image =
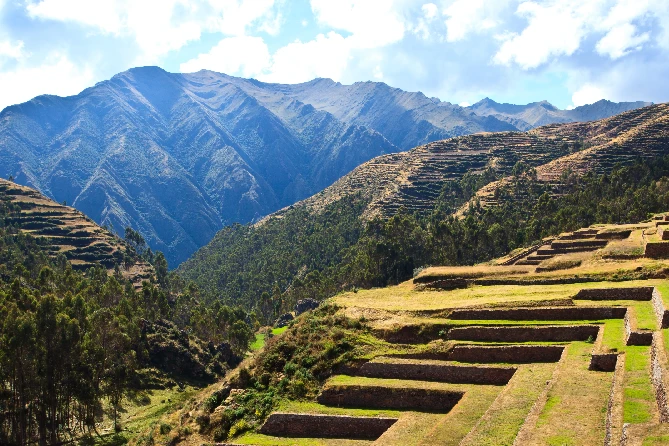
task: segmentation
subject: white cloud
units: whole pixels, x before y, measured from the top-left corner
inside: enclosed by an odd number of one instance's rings
[[[5,58],[16,60],[20,60],[26,57],[26,54],[24,50],[24,42],[22,41],[11,42],[10,40],[0,41],[0,61]]]
[[[95,1],[85,0],[43,0],[36,3],[28,3],[26,8],[30,17],[68,22],[76,22],[88,26],[95,27],[106,33],[118,34],[123,27],[123,21],[121,15],[121,3],[115,0],[99,0]]]
[[[444,13],[448,18],[446,19],[447,33],[446,39],[449,43],[464,39],[469,34],[473,32],[478,32],[493,28],[498,24],[494,18],[501,9],[506,6],[506,1],[487,2],[484,0],[457,0],[444,9]]]
[[[29,100],[38,94],[53,94],[63,96],[75,94],[92,84],[94,80],[92,70],[87,66],[79,67],[69,60],[65,55],[58,53],[51,53],[40,66],[20,66],[13,70],[0,72],[0,109],[12,104],[21,103]]]
[[[311,0],[311,7],[314,14],[320,24],[352,33],[348,38],[352,46],[365,49],[381,47],[402,40],[406,28],[398,7],[390,0],[379,1],[365,0]]]
[[[647,42],[650,38],[648,33],[637,34],[637,31],[634,25],[628,23],[624,23],[613,28],[597,43],[596,48],[597,52],[602,55],[607,55],[612,59],[617,59],[633,51],[637,51],[641,49],[643,43]]]
[[[95,0],[31,0],[26,7],[29,16],[37,19],[76,23],[96,29],[105,34],[133,36],[143,54],[139,59],[143,62],[154,62],[167,53],[181,48],[189,42],[198,40],[203,32],[219,32],[231,36],[244,35],[250,26],[259,22],[261,30],[272,35],[278,34],[281,23],[280,13],[273,13],[274,0]]]
[[[351,56],[350,40],[331,30],[327,35],[320,34],[313,40],[306,42],[296,41],[278,49],[272,58],[272,62],[266,74],[260,77],[261,80],[269,82],[289,83],[304,82],[317,77],[328,77],[337,80],[341,79]]]
[[[223,39],[207,53],[202,54],[180,65],[180,71],[185,72],[194,72],[205,69],[231,74],[240,74],[246,77],[256,77],[269,67],[270,61],[269,49],[261,37],[238,36]]]
[[[564,55],[572,55],[579,49],[581,42],[587,34],[587,28],[590,20],[596,19],[600,6],[601,0],[593,0],[585,2],[578,0],[553,0],[541,4],[529,1],[520,4],[517,10],[519,16],[527,18],[529,25],[519,34],[509,34],[494,58],[495,63],[507,65],[515,62],[524,69],[536,68],[546,62],[552,57]]]
[[[272,9],[274,5],[274,0],[206,0],[212,10],[208,13],[212,15],[208,20],[207,29],[219,31],[227,35],[241,35],[245,34],[248,27],[252,24],[262,19],[266,20],[261,25],[273,31],[272,22],[277,20],[277,15],[272,16]],[[280,22],[280,17],[278,17],[278,23]],[[278,24],[277,25],[276,31],[278,32]]]
[[[469,107],[471,104],[469,102],[463,101],[464,102],[460,102],[458,105],[462,107]]]
[[[593,103],[606,98],[610,97],[606,90],[596,85],[588,83],[584,85],[575,92],[572,96],[572,100],[573,106],[579,106]]]
[[[426,20],[430,21],[436,18],[438,14],[438,8],[436,4],[432,3],[427,3],[422,5],[421,9]]]

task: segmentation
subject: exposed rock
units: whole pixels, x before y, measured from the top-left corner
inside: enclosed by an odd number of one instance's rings
[[[284,326],[288,325],[288,323],[294,319],[293,315],[290,313],[286,313],[282,315],[281,315],[275,322],[274,326],[278,328],[284,327]]]
[[[307,311],[316,309],[320,304],[317,300],[309,298],[305,298],[307,299],[298,300],[295,306],[295,315],[298,316],[303,313]]]

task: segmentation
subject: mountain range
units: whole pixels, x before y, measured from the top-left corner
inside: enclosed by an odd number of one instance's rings
[[[517,106],[485,100],[466,108],[428,97],[419,92],[408,92],[377,82],[361,82],[346,86],[325,78],[294,85],[269,84],[208,71],[189,74],[169,73],[155,66],[128,70],[70,97],[40,96],[26,103],[6,107],[0,114],[0,175],[37,189],[57,202],[65,202],[120,233],[127,225],[141,232],[152,249],[164,251],[171,266],[177,266],[208,241],[226,224],[251,222],[319,192],[360,165],[376,157],[405,151],[421,144],[474,133],[525,130],[549,123],[593,120],[646,105],[640,102],[616,104],[604,101],[572,110],[560,110],[545,102]]]

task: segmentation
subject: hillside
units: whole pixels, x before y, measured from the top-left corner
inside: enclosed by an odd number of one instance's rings
[[[239,226],[222,231],[177,270],[180,275],[197,283],[206,294],[254,308],[267,292],[267,298],[288,300],[327,296],[352,287],[377,287],[406,280],[414,269],[433,264],[465,265],[489,260],[517,247],[530,245],[546,236],[597,222],[624,223],[640,219],[668,207],[665,176],[669,176],[666,105],[657,105],[626,113],[615,118],[584,124],[567,124],[544,127],[525,133],[500,133],[473,135],[432,143],[401,154],[386,155],[366,163],[319,194],[276,213],[253,226]],[[480,191],[490,191],[483,197],[465,204]],[[452,218],[460,206],[466,218]],[[494,184],[505,185],[491,191]]]
[[[544,126],[524,133],[510,132],[477,134],[431,143],[406,152],[378,157],[364,164],[322,192],[300,203],[315,210],[342,197],[359,194],[367,198],[369,203],[363,214],[367,218],[392,216],[400,207],[419,212],[430,212],[445,183],[460,178],[467,172],[481,172],[489,167],[500,176],[510,175],[518,160],[536,169],[538,178],[545,182],[557,182],[565,171],[602,173],[609,171],[617,163],[627,164],[638,158],[651,159],[669,154],[669,104],[660,104],[634,110],[598,121]]]
[[[390,445],[423,444],[467,445],[558,444],[665,444],[669,440],[667,393],[669,389],[669,289],[666,283],[669,272],[669,233],[665,233],[669,216],[661,214],[643,222],[624,225],[599,224],[554,236],[531,250],[512,253],[493,262],[472,267],[433,267],[396,286],[341,293],[322,304],[320,308],[297,318],[286,331],[271,338],[264,348],[218,386],[203,393],[188,408],[189,418],[178,413],[162,420],[173,428],[170,434],[151,433],[161,441],[181,441],[185,444],[226,441],[230,444],[295,445],[369,444]]]
[[[405,92],[382,83],[366,82],[344,85],[323,78],[297,85],[268,84],[207,71],[190,74],[168,73],[156,67],[132,68],[71,97],[41,96],[23,104],[8,107],[0,113],[0,176],[34,188],[58,202],[67,202],[99,223],[119,230],[129,226],[140,232],[153,250],[164,252],[170,265],[175,267],[206,243],[225,225],[250,222],[313,195],[363,163],[378,156],[402,151],[428,142],[476,132],[514,130],[520,128],[493,116],[479,116],[471,110],[429,98],[419,92]]]
[[[124,278],[129,280],[139,287],[142,281],[150,279],[156,275],[153,266],[138,258],[129,248],[125,242],[96,224],[76,209],[56,203],[33,189],[0,179],[0,201],[5,205],[10,206],[13,210],[4,221],[4,225],[13,227],[21,232],[44,240],[47,251],[52,258],[63,255],[76,271],[85,271],[96,265],[101,265],[111,273],[118,264]]]

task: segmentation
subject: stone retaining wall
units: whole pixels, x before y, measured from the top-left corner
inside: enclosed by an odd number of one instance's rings
[[[368,362],[361,367],[358,373],[361,376],[379,378],[416,380],[445,382],[459,384],[479,384],[506,385],[517,369],[510,367],[497,367],[465,366],[442,364],[400,363],[374,362]]]
[[[416,388],[394,388],[379,386],[332,385],[327,387],[318,395],[317,400],[320,404],[337,407],[370,408],[405,410],[414,410],[439,413],[448,413],[463,396],[464,392]]]
[[[453,328],[447,332],[447,339],[452,340],[480,341],[489,342],[555,342],[584,341],[590,338],[595,340],[600,327],[593,325],[582,325],[580,326],[559,326],[537,327],[526,326],[518,327],[488,327],[478,326]]]
[[[599,240],[618,240],[627,239],[631,234],[632,230],[624,230],[620,231],[616,231],[606,232],[596,234],[595,238]]]
[[[652,287],[635,287],[631,288],[613,288],[591,289],[584,289],[579,291],[573,299],[582,300],[626,300],[647,301],[651,300],[654,288]]]
[[[610,372],[615,371],[616,366],[618,358],[618,354],[614,353],[593,353],[591,357],[590,365],[588,370]]]
[[[572,320],[589,320],[620,319],[624,318],[627,309],[622,307],[529,307],[527,308],[493,309],[460,309],[452,311],[448,316],[449,319],[460,320],[513,320],[517,321],[528,320],[563,321]]]
[[[660,423],[669,423],[669,409],[667,397],[667,390],[665,386],[665,372],[664,365],[666,362],[666,358],[663,349],[663,342],[661,338],[662,334],[658,332],[654,334],[651,349],[651,379],[656,395],[656,399],[660,415]]]
[[[631,346],[649,346],[652,344],[653,336],[653,331],[637,331],[629,312],[628,312],[624,319],[624,323],[626,338],[626,345]]]
[[[392,343],[417,344],[430,342],[440,337],[440,332],[447,332],[452,325],[440,323],[438,324],[405,325],[397,328],[381,329],[374,330],[374,335]]]
[[[665,231],[666,225],[660,225],[662,226],[657,226],[657,234],[661,241],[662,240],[669,240],[669,232]]]
[[[669,257],[669,242],[647,242],[645,249],[644,256],[650,258],[665,258]]]
[[[447,357],[450,360],[455,361],[477,363],[509,363],[513,364],[530,363],[541,363],[556,362],[560,360],[564,347],[562,346],[473,346],[457,345],[449,353]]]
[[[299,414],[292,413],[272,413],[260,430],[262,434],[279,437],[318,438],[337,438],[371,440],[376,440],[398,420],[396,418],[374,417],[361,417],[338,415]]]
[[[551,243],[551,248],[556,250],[567,249],[588,248],[595,247],[600,248],[606,246],[608,242],[607,240],[600,240],[592,238],[594,239],[582,240],[571,240],[555,241]]]
[[[662,297],[659,291],[655,288],[653,292],[652,299],[653,306],[656,316],[658,320],[658,324],[660,328],[669,328],[669,312],[664,306],[663,302]]]

